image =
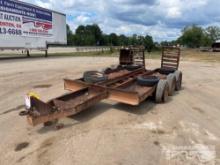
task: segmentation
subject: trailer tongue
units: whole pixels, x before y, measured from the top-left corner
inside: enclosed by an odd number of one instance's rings
[[[30,106],[27,111],[21,113],[21,115],[27,115],[28,123],[34,126],[43,123],[65,117],[74,115],[96,104],[104,99],[110,99],[119,102],[132,105],[139,105],[143,101],[150,96],[155,96],[157,102],[165,102],[170,94],[171,95],[177,84],[181,85],[182,77],[176,75],[180,60],[175,61],[177,63],[171,65],[171,67],[155,69],[155,70],[145,70],[144,49],[140,48],[130,48],[128,49],[122,49],[120,55],[120,65],[116,67],[107,69],[102,73],[98,74],[103,74],[103,78],[99,76],[95,77],[94,71],[92,75],[84,74],[84,77],[76,80],[64,79],[64,88],[72,92],[53,99],[46,103],[34,96],[30,96]],[[179,59],[180,54],[175,52],[177,48],[169,48],[169,53],[172,57],[176,56]],[[167,71],[167,74],[162,73],[162,71]],[[174,65],[178,67],[173,69]],[[135,64],[138,60],[138,65]],[[162,62],[163,64],[163,57]]]
[[[105,90],[98,87],[88,87],[66,95],[56,98],[52,100],[47,103],[45,103],[33,97],[31,97],[31,102],[32,110],[29,110],[28,116],[27,117],[29,124],[33,125],[34,126],[38,124],[43,123],[68,116],[70,116],[80,112],[81,111],[88,108],[106,98],[107,98],[107,93]]]

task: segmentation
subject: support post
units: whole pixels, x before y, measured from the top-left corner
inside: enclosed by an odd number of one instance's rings
[[[28,49],[27,50],[27,57],[30,57],[30,53]]]
[[[47,59],[48,55],[48,50],[46,48],[45,52],[45,56]]]
[[[46,59],[48,56],[48,50],[49,46],[50,45],[46,44],[45,57]]]

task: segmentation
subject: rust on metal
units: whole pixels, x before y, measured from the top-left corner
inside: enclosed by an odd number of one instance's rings
[[[68,79],[64,79],[64,89],[71,92],[51,100],[46,103],[34,97],[30,97],[31,103],[31,108],[32,109],[28,110],[27,117],[28,123],[34,126],[43,123],[76,114],[96,104],[104,99],[110,99],[119,102],[132,105],[138,105],[150,96],[154,95],[157,85],[151,86],[142,86],[137,83],[137,77],[142,76],[149,75],[158,77],[160,79],[166,79],[167,75],[162,74],[157,71],[157,69],[153,70],[147,70],[145,67],[145,61],[144,48],[142,47],[135,48],[135,47],[121,49],[120,54],[119,63],[121,67],[106,73],[107,79],[101,82],[93,83],[89,83],[85,82],[83,78],[75,80]],[[169,68],[178,69],[179,64],[180,52],[179,48],[173,48],[167,47],[163,48],[161,62],[161,68]],[[129,65],[138,65],[139,67],[133,70],[125,69]],[[162,99],[166,100],[168,96],[166,90]]]
[[[61,96],[61,97],[53,99],[47,103],[44,103],[39,101],[32,104],[32,106],[37,108],[37,112],[41,109],[46,111],[42,114],[35,114],[35,109],[31,110],[34,112],[29,114],[27,118],[29,123],[34,126],[38,124],[47,122],[48,121],[53,121],[53,120],[73,115],[82,111],[88,108],[106,98],[107,98],[108,94],[105,89],[97,87],[90,87],[92,88],[83,89],[76,92]],[[41,107],[38,106],[41,105]]]
[[[131,47],[126,47],[121,49],[120,52],[120,56],[119,61],[120,59],[120,65],[139,65],[145,67],[145,48],[142,46],[129,46]]]
[[[180,48],[176,47],[163,47],[162,52],[161,64],[161,68],[168,68],[175,69],[177,70],[179,66],[180,54]]]

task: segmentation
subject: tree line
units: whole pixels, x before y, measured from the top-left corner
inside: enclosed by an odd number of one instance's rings
[[[159,43],[153,41],[153,40],[152,36],[148,35],[143,36],[141,35],[133,34],[132,36],[118,35],[115,33],[108,34],[104,34],[100,28],[97,24],[92,24],[94,25],[81,25],[76,28],[75,33],[72,32],[68,24],[67,27],[67,41],[68,45],[81,46],[117,46],[140,45],[144,45],[147,50],[150,51],[155,48],[158,47],[163,46],[167,46],[180,45],[192,48],[205,47],[209,47],[213,44],[212,43],[219,39],[220,39],[220,28],[217,26],[210,26],[206,28],[203,28],[199,26],[193,25],[184,27],[182,31],[181,36],[175,40],[171,41],[163,41]]]
[[[182,32],[182,36],[177,39],[177,43],[179,43],[182,45],[184,45],[191,48],[197,48],[202,46],[203,47],[210,47],[216,40],[220,39],[220,28],[216,26],[210,26],[206,28],[203,28],[199,26],[193,25],[192,26],[188,26],[183,29]]]
[[[138,45],[144,45],[148,51],[152,50],[154,46],[154,42],[152,36],[148,35],[144,36],[133,34],[135,35],[130,36],[126,36],[122,34],[118,35],[115,33],[108,34],[104,34],[100,28],[97,24],[92,24],[94,25],[81,25],[76,28],[75,33],[72,32],[68,24],[67,27],[67,43],[68,45],[81,46],[119,46]]]
[[[161,42],[161,45],[169,46],[170,45],[176,45],[178,44],[187,47],[192,48],[207,47],[211,47],[214,42],[220,39],[220,27],[216,26],[210,26],[206,28],[194,25],[189,25],[191,26],[185,26],[187,27],[183,28],[181,36],[175,40],[171,41],[165,41]]]

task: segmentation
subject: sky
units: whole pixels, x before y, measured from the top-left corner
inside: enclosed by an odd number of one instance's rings
[[[94,23],[98,24],[104,33],[109,34],[111,33],[124,34],[129,36],[133,34],[144,35],[150,35],[158,42],[166,40],[170,41],[178,38],[181,34],[181,30],[186,26],[194,24],[204,27],[211,26],[219,26],[220,18],[220,0],[23,0],[23,1],[37,5],[46,8],[66,13],[67,21],[73,31],[81,24],[85,25]]]

